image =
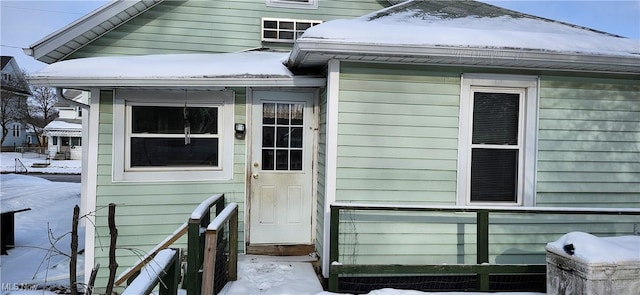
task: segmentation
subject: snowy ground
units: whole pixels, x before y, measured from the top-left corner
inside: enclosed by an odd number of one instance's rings
[[[1,280],[2,284],[1,295],[51,295],[56,293],[47,291],[20,289],[25,284],[68,284],[68,258],[61,255],[52,255],[48,234],[48,228],[56,238],[65,235],[70,229],[73,207],[80,202],[80,183],[52,182],[33,176],[10,174],[2,174],[0,177],[1,199],[1,209],[4,211],[12,209],[31,208],[31,210],[16,214],[15,240],[17,247],[8,251],[9,255],[0,256]],[[240,259],[238,280],[225,288],[222,294],[231,295],[282,295],[286,294],[297,295],[329,295],[334,293],[323,291],[310,264],[301,258],[279,258],[259,256],[243,256]],[[436,294],[415,291],[383,289],[370,292],[369,295],[411,295]],[[66,235],[56,244],[56,248],[68,254],[70,237]],[[81,254],[78,270],[82,270],[83,258]],[[83,248],[84,239],[80,238],[80,249]],[[461,293],[445,293],[451,295]],[[533,293],[517,293],[521,294],[535,294]],[[80,235],[84,232],[81,227]]]
[[[68,284],[69,260],[67,256],[70,252],[70,235],[73,211],[74,206],[80,203],[80,183],[53,182],[37,177],[13,174],[1,174],[0,179],[0,187],[1,197],[0,208],[3,212],[27,208],[32,209],[15,214],[15,248],[8,251],[8,255],[0,256],[0,268],[2,287],[1,294],[30,294],[11,291],[16,289],[20,286],[35,284],[40,285]],[[79,249],[84,249],[84,229],[80,228]],[[83,256],[79,255],[78,270],[83,271]]]
[[[31,210],[15,214],[15,236],[16,248],[9,250],[9,255],[0,256],[0,278],[1,284],[0,295],[52,295],[57,293],[40,290],[30,290],[22,287],[34,284],[59,284],[68,285],[69,260],[66,256],[53,253],[50,237],[60,238],[55,244],[56,248],[65,254],[69,254],[71,219],[74,206],[80,203],[80,183],[51,182],[34,176],[11,174],[1,174],[0,179],[1,202],[0,207],[3,212],[14,209],[31,208]],[[228,295],[328,295],[335,294],[323,290],[310,264],[301,258],[282,258],[242,255],[238,268],[238,280],[227,286],[222,293]],[[49,173],[81,173],[80,161],[68,161],[51,161],[49,168],[29,169],[30,172]],[[0,165],[3,172],[14,172],[14,158],[20,158],[26,166],[44,161],[38,157],[25,156],[18,153],[2,153]],[[412,295],[439,294],[404,290],[382,289],[368,293],[372,295]],[[80,255],[77,269],[82,272],[84,256]],[[499,293],[503,295],[511,294],[530,295],[539,293]],[[84,245],[84,239],[80,237],[80,250]],[[475,294],[454,292],[447,295],[464,294]],[[80,236],[84,236],[84,230],[80,227]],[[80,272],[79,280],[83,280]]]
[[[0,171],[4,173],[14,173],[16,170],[16,159],[18,159],[25,165],[28,172],[41,173],[74,174],[81,174],[81,160],[50,160],[48,167],[40,168],[31,167],[33,164],[42,163],[47,163],[46,156],[33,153],[28,153],[2,152],[0,159]]]

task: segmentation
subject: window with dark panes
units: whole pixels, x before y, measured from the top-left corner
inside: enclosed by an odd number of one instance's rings
[[[292,42],[298,39],[303,34],[306,29],[321,23],[321,21],[287,19],[267,18],[262,18],[262,40],[272,42]]]
[[[520,139],[521,119],[521,94],[517,93],[483,92],[473,92],[473,102],[471,148],[471,187],[470,198],[471,202],[485,202],[518,203],[518,198],[520,156],[522,152]]]
[[[220,163],[219,108],[206,106],[156,106],[134,105],[130,107],[129,162],[131,168],[142,167],[218,167]]]
[[[282,171],[299,170],[303,170],[303,125],[304,105],[296,103],[263,103],[262,134],[262,170],[278,170]]]

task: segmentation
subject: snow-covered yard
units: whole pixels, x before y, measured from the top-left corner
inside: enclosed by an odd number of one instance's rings
[[[46,156],[44,155],[34,153],[30,153],[2,152],[0,159],[0,171],[3,173],[14,173],[16,170],[16,158],[25,165],[28,171],[28,172],[37,173],[75,174],[80,174],[82,166],[81,160],[50,160],[48,167],[32,167],[34,164],[47,163]]]
[[[50,295],[56,293],[40,290],[28,290],[33,285],[68,285],[69,258],[63,255],[56,254],[52,246],[64,253],[69,254],[71,219],[74,206],[80,203],[80,183],[53,182],[33,176],[13,174],[2,174],[0,178],[1,198],[1,208],[3,212],[13,210],[27,208],[32,210],[15,214],[15,236],[16,248],[9,250],[9,254],[0,257],[1,278],[0,295]],[[330,295],[335,293],[323,291],[309,263],[304,261],[297,261],[293,258],[286,259],[260,256],[241,256],[238,268],[238,281],[232,283],[223,290],[223,294],[232,295],[249,295],[253,294],[268,295],[282,294],[311,295]],[[575,256],[579,259],[591,262],[605,259],[609,263],[633,260],[640,261],[640,236],[609,239],[602,239],[583,233],[571,233],[548,245],[562,250],[567,243],[575,246]],[[49,173],[81,173],[80,161],[51,161],[51,166],[32,172]],[[2,171],[13,171],[14,158],[20,158],[26,166],[43,160],[36,157],[23,157],[18,153],[2,153]],[[412,295],[439,294],[417,291],[390,289],[381,289],[368,293],[372,295]],[[80,227],[80,250],[84,245],[84,229]],[[610,244],[623,241],[627,248],[616,248]],[[82,271],[83,255],[79,256],[78,271]],[[503,295],[508,294],[530,295],[538,293],[499,293]],[[475,294],[467,292],[449,292],[444,294]],[[614,251],[601,250],[602,248],[618,249]]]

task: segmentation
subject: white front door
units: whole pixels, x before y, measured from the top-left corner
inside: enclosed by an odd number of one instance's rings
[[[313,176],[313,154],[315,137],[314,92],[274,91],[259,90],[253,92],[252,118],[252,139],[250,187],[250,225],[249,240],[251,244],[310,244],[312,240]]]

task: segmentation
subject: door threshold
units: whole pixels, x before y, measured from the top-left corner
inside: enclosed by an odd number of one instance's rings
[[[265,244],[249,244],[247,246],[246,253],[254,255],[284,256],[301,256],[315,254],[315,245],[305,245],[301,244],[289,245]]]

